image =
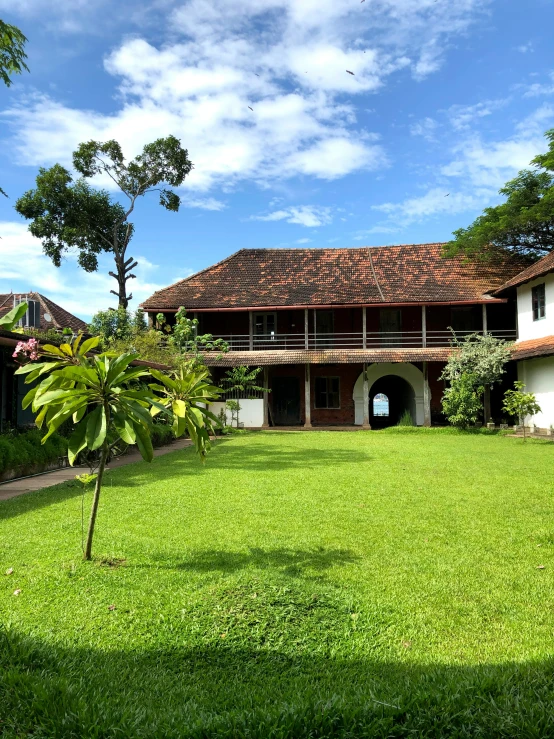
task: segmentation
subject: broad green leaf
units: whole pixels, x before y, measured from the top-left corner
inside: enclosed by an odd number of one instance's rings
[[[134,427],[130,419],[126,418],[122,412],[118,412],[113,415],[113,423],[121,439],[128,444],[136,444],[136,435]]]
[[[89,414],[86,426],[86,443],[88,448],[94,451],[102,445],[106,436],[107,427],[105,410],[103,406],[99,405]]]
[[[153,449],[149,430],[140,423],[135,423],[134,427],[136,435],[136,442],[141,455],[145,461],[151,462],[153,458]]]
[[[86,438],[85,440],[87,423],[84,421],[78,424],[68,442],[68,455],[69,463],[73,466],[75,459],[80,451],[82,451],[86,446]]]
[[[58,356],[65,359],[66,355],[61,351],[59,347],[53,345],[47,344],[45,344],[42,348],[44,352]]]
[[[28,391],[24,397],[22,401],[22,409],[25,410],[33,401],[38,389],[38,385]]]
[[[100,342],[100,336],[95,336],[97,337],[92,337],[83,342],[80,348],[79,355],[85,355],[93,349],[97,347]]]
[[[97,375],[93,370],[80,366],[67,366],[53,372],[56,377],[64,378],[90,387],[98,387],[99,384]]]
[[[66,356],[71,357],[73,356],[72,349],[70,345],[66,343],[62,343],[60,346],[60,349]]]
[[[55,402],[60,403],[78,396],[85,396],[89,395],[89,391],[70,389],[60,389],[52,390],[42,394],[35,401],[32,408],[35,409],[47,404]]]
[[[86,404],[81,408],[73,414],[73,423],[76,424],[80,422],[85,414],[87,410],[87,406]]]
[[[140,355],[133,353],[125,353],[115,359],[112,363],[107,376],[107,380],[108,384],[118,384],[118,380],[116,380],[120,374],[124,372],[130,363]],[[140,371],[145,374],[149,373],[143,369]]]
[[[4,316],[0,320],[0,328],[10,331],[15,325],[23,316],[27,312],[28,304],[24,302],[20,304],[11,310]]]
[[[177,399],[172,401],[172,410],[175,415],[181,418],[186,418],[188,409],[187,410],[187,405],[184,400]]]

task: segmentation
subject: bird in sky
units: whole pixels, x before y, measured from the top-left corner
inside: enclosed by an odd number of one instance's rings
[[[346,70],[347,73],[353,76],[354,76],[354,72],[350,71],[351,70]]]
[[[450,194],[451,193],[447,193],[447,195],[446,193],[444,197],[448,197]]]
[[[252,111],[253,111],[253,108],[250,106],[247,107]]]

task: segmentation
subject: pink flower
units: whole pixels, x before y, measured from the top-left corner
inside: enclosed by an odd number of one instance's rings
[[[33,361],[38,359],[39,355],[38,351],[39,345],[37,339],[32,338],[25,342],[18,342],[18,343],[12,356],[20,361],[26,359]]]

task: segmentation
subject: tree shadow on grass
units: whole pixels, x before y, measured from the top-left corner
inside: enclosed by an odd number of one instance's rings
[[[554,707],[553,660],[522,664],[484,664],[476,666],[449,666],[401,661],[338,657],[325,647],[325,633],[321,633],[321,649],[300,644],[294,654],[270,645],[257,647],[226,643],[219,634],[202,645],[169,647],[126,651],[51,645],[9,632],[0,635],[0,733],[6,737],[25,736],[71,737],[195,739],[227,738],[270,739],[390,738],[411,737],[441,738],[536,739],[553,736],[552,714]],[[106,617],[117,618],[116,610]]]
[[[353,564],[359,561],[360,557],[349,550],[319,548],[312,550],[285,548],[266,550],[262,548],[253,547],[244,552],[236,552],[221,550],[208,550],[195,552],[180,562],[175,556],[161,554],[153,555],[153,564],[148,566],[155,568],[171,569],[206,573],[210,572],[233,573],[244,569],[253,568],[260,570],[272,570],[291,577],[306,577],[309,571],[321,573],[333,567]]]

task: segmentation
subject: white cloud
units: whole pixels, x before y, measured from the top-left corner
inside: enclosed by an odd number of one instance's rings
[[[0,223],[0,263],[2,267],[0,274],[0,293],[39,291],[70,312],[86,321],[97,311],[117,306],[117,298],[109,293],[116,287],[115,280],[108,275],[108,270],[114,268],[108,254],[101,257],[99,272],[87,273],[78,267],[74,258],[70,256],[62,264],[61,268],[56,268],[48,257],[43,254],[40,241],[30,234],[25,224],[6,221]],[[138,277],[128,283],[128,289],[134,295],[131,307],[137,307],[140,302],[164,285],[151,282],[151,274],[158,268],[143,257],[137,256],[138,265],[133,271]]]
[[[430,117],[427,117],[410,125],[410,134],[413,136],[420,136],[427,140],[431,141],[435,140],[435,133],[439,125],[436,120]]]
[[[331,209],[326,207],[310,206],[292,206],[288,208],[275,211],[266,215],[256,216],[252,216],[250,220],[267,221],[265,222],[284,221],[292,224],[296,224],[311,228],[317,227],[330,224],[332,221]]]
[[[182,201],[183,207],[201,209],[211,211],[220,211],[227,208],[226,204],[214,198],[191,198],[185,197]]]
[[[524,97],[531,97],[546,96],[554,94],[554,72],[549,72],[549,82],[543,83],[534,83],[528,86],[524,93]]]
[[[534,45],[531,41],[524,44],[522,44],[516,47],[517,51],[523,54],[534,52]]]
[[[492,100],[482,101],[473,105],[454,105],[449,108],[447,112],[450,122],[455,130],[460,130],[469,129],[478,119],[489,116],[508,103],[508,99]]]
[[[312,242],[312,239],[308,238],[300,238],[295,241],[296,244],[304,244]]]
[[[115,138],[124,142],[127,155],[135,155],[147,141],[173,132],[187,147],[195,167],[185,186],[203,191],[219,185],[227,188],[244,179],[261,183],[299,175],[332,180],[356,171],[376,169],[387,165],[384,150],[370,133],[355,130],[356,118],[353,104],[357,96],[379,90],[396,71],[406,69],[419,79],[440,67],[444,51],[452,37],[464,33],[490,0],[374,0],[364,5],[347,0],[184,0],[178,4],[169,0],[158,0],[156,25],[166,25],[168,42],[159,49],[141,37],[128,38],[105,59],[105,70],[119,80],[120,108],[111,114],[72,108],[46,96],[23,100],[6,113],[14,131],[13,147],[21,163],[35,166],[69,162],[72,149],[82,140]],[[26,6],[79,21],[80,3],[73,14],[68,1],[46,5],[45,0],[25,0]],[[140,5],[124,28],[128,30],[148,8]],[[100,13],[101,2],[87,4]],[[134,5],[122,1],[122,7],[135,10]]]

